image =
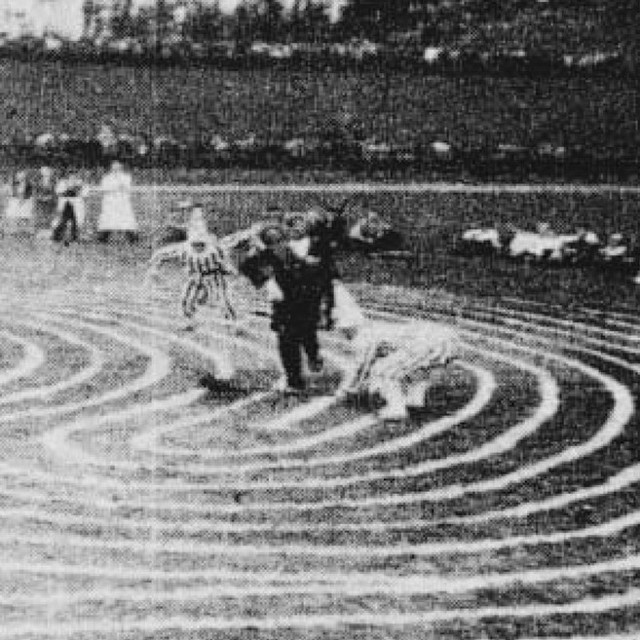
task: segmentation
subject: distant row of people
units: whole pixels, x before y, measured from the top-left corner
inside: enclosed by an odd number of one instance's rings
[[[539,223],[535,231],[519,229],[509,225],[501,227],[478,227],[465,230],[456,241],[455,248],[460,254],[469,256],[480,255],[494,255],[549,264],[566,265],[598,266],[617,270],[634,272],[638,270],[640,256],[629,240],[619,233],[612,233],[603,241],[594,231],[584,228],[578,228],[575,232],[560,234],[553,231],[548,223]]]
[[[77,240],[86,220],[85,200],[88,194],[88,187],[79,174],[72,172],[65,173],[56,180],[50,167],[43,167],[36,178],[23,171],[19,171],[14,175],[4,214],[5,231],[22,230],[34,232],[37,226],[43,226],[50,229],[52,241],[68,244]],[[101,180],[99,188],[102,193],[102,204],[96,227],[98,241],[106,242],[113,233],[122,233],[132,242],[138,239],[138,225],[131,199],[132,177],[119,162],[115,162]]]

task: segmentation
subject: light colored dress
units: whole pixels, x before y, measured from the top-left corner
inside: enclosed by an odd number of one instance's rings
[[[6,203],[6,206],[4,211],[3,232],[12,233],[26,232],[31,234],[35,232],[34,203],[34,199],[31,186],[26,177],[20,176],[13,181],[12,188],[12,192]]]
[[[11,188],[12,193],[7,202],[5,213],[6,219],[17,221],[29,221],[33,219],[33,196],[32,187],[24,175],[15,178]]]
[[[121,170],[112,171],[103,176],[100,187],[103,192],[102,207],[97,226],[98,232],[111,232],[116,231],[137,232],[138,226],[132,205],[130,193],[132,185],[131,175]]]
[[[13,196],[8,199],[5,212],[6,220],[15,221],[29,221],[33,220],[33,198],[27,198],[13,197]]]

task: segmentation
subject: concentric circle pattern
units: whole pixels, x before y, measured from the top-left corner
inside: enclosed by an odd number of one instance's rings
[[[60,268],[73,275],[72,258],[58,257],[43,282],[60,286],[26,284],[13,274],[2,275],[0,346],[0,638],[138,639],[143,638],[533,638],[630,639],[640,637],[640,441],[635,403],[640,389],[640,318],[630,314],[597,314],[584,308],[571,313],[517,300],[492,305],[427,292],[356,289],[379,322],[401,322],[410,314],[456,325],[464,340],[463,352],[447,371],[411,388],[415,406],[406,425],[385,424],[365,407],[333,399],[348,355],[347,345],[335,336],[323,335],[327,366],[308,397],[283,399],[271,389],[278,376],[275,346],[266,319],[245,312],[239,330],[210,315],[192,331],[184,331],[173,284],[140,286],[141,267],[135,265],[112,272],[95,265],[63,286]],[[231,386],[201,387],[200,380],[231,363],[237,370]]]

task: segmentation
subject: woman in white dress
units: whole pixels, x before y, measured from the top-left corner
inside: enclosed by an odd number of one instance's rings
[[[34,226],[33,187],[26,171],[19,171],[15,175],[12,181],[11,188],[11,194],[7,202],[5,213],[5,230],[11,233],[16,233],[26,231],[33,234]]]
[[[136,241],[138,236],[138,227],[131,200],[132,177],[129,173],[125,172],[121,164],[117,161],[112,164],[110,171],[102,179],[100,188],[103,193],[102,207],[97,226],[98,238],[99,242],[106,242],[113,232],[123,232],[131,243]]]

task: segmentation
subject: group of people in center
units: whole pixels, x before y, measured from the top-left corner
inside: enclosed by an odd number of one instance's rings
[[[181,307],[190,327],[198,305],[208,303],[216,293],[227,319],[237,320],[233,304],[228,295],[226,278],[242,274],[258,289],[263,290],[269,304],[271,329],[275,332],[283,374],[274,388],[285,395],[300,395],[309,387],[309,377],[321,373],[324,367],[319,338],[319,330],[334,331],[349,341],[351,356],[336,394],[339,399],[377,395],[384,401],[378,417],[389,420],[407,419],[410,404],[423,405],[426,390],[425,378],[415,374],[446,366],[456,354],[458,342],[455,332],[444,325],[422,321],[392,323],[371,321],[340,279],[334,255],[346,234],[346,223],[340,212],[317,209],[302,213],[289,213],[220,238],[208,230],[202,205],[193,205],[185,238],[160,246],[151,257],[149,275],[153,274],[163,262],[178,259],[187,269]],[[227,382],[235,375],[232,362],[216,370],[215,378],[220,382]],[[241,256],[238,269],[229,256],[236,250]]]
[[[280,386],[284,392],[297,393],[305,390],[304,359],[310,373],[319,373],[323,368],[323,360],[320,354],[318,332],[320,328],[330,329],[334,321],[334,283],[338,276],[334,253],[340,238],[342,221],[331,212],[318,209],[306,213],[296,212],[285,215],[282,221],[267,224],[259,231],[249,252],[240,265],[240,270],[258,288],[264,287],[271,307],[271,328],[276,333],[280,358],[285,373]]]
[[[427,381],[411,378],[418,372],[447,366],[458,352],[458,339],[453,330],[441,324],[418,321],[399,323],[375,322],[367,318],[355,299],[340,281],[334,257],[334,251],[345,231],[345,221],[332,211],[313,210],[305,214],[295,213],[286,216],[281,224],[272,224],[261,229],[258,243],[241,264],[240,271],[249,277],[256,286],[265,287],[271,307],[271,327],[277,335],[279,353],[284,372],[279,389],[289,393],[300,393],[306,386],[304,360],[310,374],[319,373],[323,367],[318,337],[318,329],[334,330],[350,341],[352,358],[337,393],[342,397],[366,395],[378,395],[384,402],[378,417],[389,420],[403,420],[407,418],[409,404],[423,404]]]

